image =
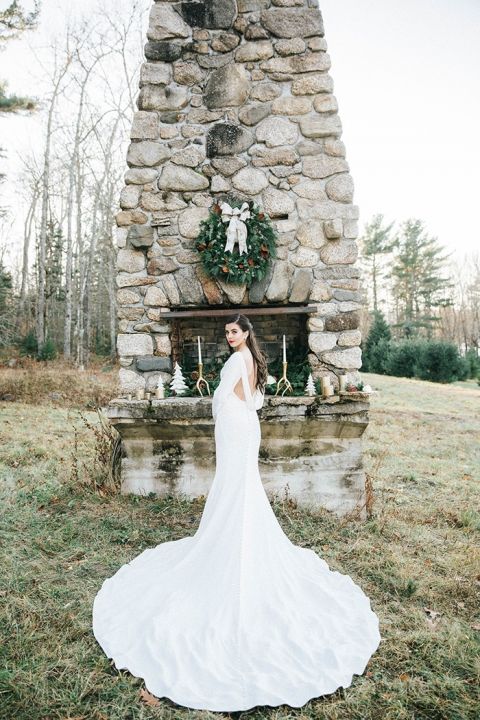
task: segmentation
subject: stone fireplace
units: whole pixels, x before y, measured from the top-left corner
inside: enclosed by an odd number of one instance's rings
[[[303,352],[314,378],[329,375],[336,389],[340,373],[355,381],[361,364],[359,314],[363,302],[356,265],[358,208],[353,204],[353,184],[345,154],[320,9],[313,0],[160,0],[153,2],[138,95],[117,222],[118,352],[120,363],[120,395],[106,410],[123,439],[122,482],[126,492],[184,492],[191,496],[207,493],[214,471],[211,397],[173,397],[154,401],[126,400],[126,394],[139,388],[154,389],[160,376],[168,386],[175,362],[197,361],[196,340],[200,335],[204,359],[215,359],[229,352],[224,339],[224,317],[237,311],[249,316],[264,352],[271,362],[280,356],[283,333],[287,340],[287,361],[292,350]],[[268,494],[286,490],[301,503],[323,505],[341,514],[361,504],[365,493],[360,440],[367,423],[368,404],[363,400],[286,395],[267,395],[261,412],[262,432],[260,471]],[[270,216],[277,232],[277,255],[264,279],[247,287],[207,276],[195,246],[201,220],[207,218],[211,205],[230,195],[255,202]]]

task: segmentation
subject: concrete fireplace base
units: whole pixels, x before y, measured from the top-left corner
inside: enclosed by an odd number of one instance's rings
[[[286,493],[304,507],[325,507],[340,516],[360,507],[360,517],[365,517],[365,476],[362,463],[361,437],[368,423],[368,402],[364,399],[358,400],[348,399],[324,401],[317,397],[282,397],[266,396],[263,408],[259,412],[262,436],[259,457],[259,470],[267,494],[271,499],[275,494],[281,497]],[[191,498],[207,494],[215,473],[214,424],[211,411],[211,397],[172,397],[161,400],[143,401],[115,399],[103,410],[122,438],[121,485],[123,493],[166,495],[170,493],[183,494]]]

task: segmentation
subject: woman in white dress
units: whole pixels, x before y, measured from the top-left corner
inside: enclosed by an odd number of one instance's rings
[[[126,669],[135,676],[143,678],[147,690],[158,697],[166,697],[187,708],[226,712],[246,710],[259,705],[301,707],[310,699],[350,686],[354,674],[361,675],[380,641],[378,617],[371,608],[369,599],[350,577],[333,570],[314,551],[294,545],[284,533],[270,505],[259,475],[258,457],[261,435],[257,410],[263,405],[267,368],[249,319],[239,313],[228,318],[225,326],[226,338],[233,351],[221,370],[221,380],[213,395],[212,412],[215,422],[216,471],[196,534],[147,549],[103,582],[93,604],[93,633],[102,648],[118,669]]]

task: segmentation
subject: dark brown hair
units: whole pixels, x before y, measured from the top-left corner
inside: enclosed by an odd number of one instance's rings
[[[256,363],[257,371],[257,376],[256,387],[263,391],[268,377],[267,360],[266,356],[260,348],[252,324],[246,315],[236,313],[226,317],[225,324],[229,324],[234,323],[239,325],[243,332],[249,331],[246,340],[246,344],[249,348]],[[230,349],[234,352],[237,350]]]

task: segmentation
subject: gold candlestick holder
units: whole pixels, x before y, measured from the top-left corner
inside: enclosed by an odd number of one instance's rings
[[[288,389],[291,392],[294,392],[290,382],[287,377],[286,374],[288,363],[287,361],[283,361],[282,364],[283,368],[281,377],[277,383],[277,389],[275,395],[277,395],[279,391],[282,383],[286,385],[282,393],[282,397]]]
[[[202,383],[204,383],[206,387],[208,395],[210,395],[209,383],[208,382],[203,376],[203,363],[199,362],[198,365],[198,370],[199,376],[196,383],[196,387],[201,396],[203,396],[203,393],[200,387]]]

